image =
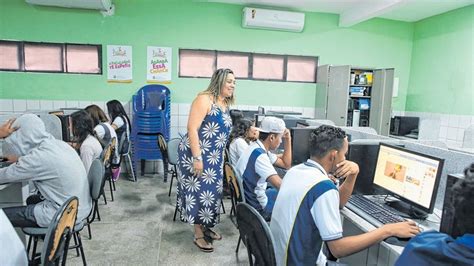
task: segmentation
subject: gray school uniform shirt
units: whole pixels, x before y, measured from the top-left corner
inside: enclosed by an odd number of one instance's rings
[[[77,153],[71,146],[64,142],[56,139],[50,134],[46,132],[44,124],[36,115],[30,114],[26,114],[17,118],[12,127],[18,127],[18,129],[5,139],[5,143],[14,155],[19,156],[18,162],[7,167],[0,169],[0,183],[7,183],[21,181],[32,181],[35,186],[44,198],[45,200],[35,205],[34,210],[34,214],[37,224],[42,227],[48,227],[56,212],[65,201],[72,196],[76,196],[79,200],[79,205],[77,219],[77,224],[87,217],[90,212],[92,205],[86,172],[83,164]]]

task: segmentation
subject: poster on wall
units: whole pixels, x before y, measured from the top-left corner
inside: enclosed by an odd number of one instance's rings
[[[167,84],[171,83],[171,66],[172,48],[167,47],[147,46],[147,83],[156,83]]]
[[[132,46],[116,45],[107,45],[107,70],[108,68],[107,80],[108,82],[127,83],[132,83]]]

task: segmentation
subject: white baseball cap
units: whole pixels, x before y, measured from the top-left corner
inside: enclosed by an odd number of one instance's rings
[[[283,120],[279,118],[270,116],[265,116],[267,117],[264,117],[260,124],[260,128],[256,128],[261,132],[268,133],[279,133],[277,134],[284,133],[284,132],[286,128],[285,124]]]

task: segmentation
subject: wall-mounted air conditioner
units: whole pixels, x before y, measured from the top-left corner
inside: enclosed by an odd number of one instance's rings
[[[28,4],[48,6],[52,6],[69,8],[92,9],[99,10],[103,12],[110,12],[114,10],[114,5],[112,4],[112,0],[25,0]]]
[[[277,30],[299,32],[303,30],[304,27],[305,13],[284,11],[245,7],[243,10],[242,25],[245,28],[251,28],[264,29]]]

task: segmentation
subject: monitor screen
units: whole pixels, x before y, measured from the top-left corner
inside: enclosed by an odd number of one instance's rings
[[[373,185],[374,175],[379,147],[380,140],[360,140],[360,142],[357,141],[349,143],[349,148],[347,156],[346,155],[347,159],[356,163],[359,165],[359,171],[354,188],[354,193],[357,194],[369,195],[378,194],[382,194],[386,193],[380,189],[375,189]],[[400,144],[397,144],[397,146],[404,147]]]
[[[374,184],[398,196],[401,200],[409,203],[427,212],[431,213],[433,209],[444,160],[430,156],[418,153],[401,148],[384,144],[380,144],[374,178]]]

